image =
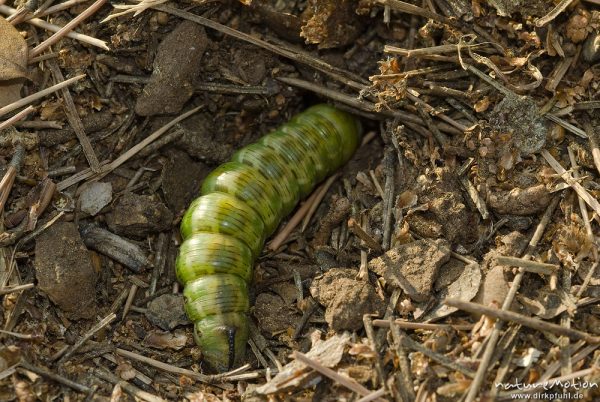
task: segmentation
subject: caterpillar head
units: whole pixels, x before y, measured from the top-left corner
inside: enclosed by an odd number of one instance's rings
[[[245,357],[245,351],[248,338],[248,318],[245,313],[226,313],[224,314],[210,315],[196,322],[194,329],[194,335],[196,343],[201,347],[204,362],[216,371],[221,372],[228,371],[242,363]]]

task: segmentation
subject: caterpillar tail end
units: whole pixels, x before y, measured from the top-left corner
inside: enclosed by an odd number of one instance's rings
[[[244,313],[228,313],[208,316],[196,322],[194,328],[194,336],[196,343],[200,346],[203,356],[203,361],[212,369],[220,373],[232,370],[234,368],[239,366],[244,360],[249,331],[248,326],[248,316]]]

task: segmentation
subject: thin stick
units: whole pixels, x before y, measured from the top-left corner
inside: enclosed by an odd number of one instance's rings
[[[302,204],[290,219],[288,222],[271,241],[267,247],[271,250],[276,250],[282,244],[283,244],[289,235],[293,230],[303,219],[306,215],[311,206],[314,202],[317,196],[319,188],[316,189]]]
[[[360,246],[360,264],[358,273],[356,277],[362,280],[368,280],[368,252],[363,248],[367,243],[361,239]],[[369,220],[367,215],[361,212],[360,220],[360,224],[355,221],[354,229],[358,228],[355,234],[361,233],[367,236],[366,230],[369,224]],[[347,223],[348,229],[352,231],[349,223]],[[377,244],[374,240],[372,241]],[[358,237],[360,238],[360,234]]]
[[[580,184],[572,177],[570,173],[565,170],[560,163],[545,149],[540,152],[544,158],[548,163],[560,176],[593,210],[600,216],[600,203]]]
[[[184,375],[189,377],[200,381],[206,383],[211,383],[211,376],[204,375],[193,371],[181,368],[165,363],[159,361],[136,353],[128,351],[123,349],[117,348],[116,353],[121,356],[139,361],[164,371],[167,372]]]
[[[29,283],[27,284],[19,285],[11,287],[6,287],[0,288],[0,295],[4,295],[12,293],[26,290],[34,287],[34,283]]]
[[[514,266],[522,268],[526,271],[540,274],[549,275],[557,274],[556,273],[560,267],[559,265],[553,264],[542,263],[525,259],[507,256],[499,256],[496,258],[498,265]]]
[[[11,126],[16,122],[23,119],[25,117],[29,114],[34,110],[33,106],[28,106],[27,108],[19,112],[13,116],[6,120],[2,122],[0,122],[0,131],[6,128]]]
[[[396,327],[403,329],[435,330],[446,329],[452,328],[456,330],[465,331],[471,330],[474,326],[473,324],[436,324],[428,323],[410,322],[397,319],[393,321],[393,322]],[[386,328],[390,328],[391,324],[391,320],[381,319],[373,320],[373,325],[377,327]]]
[[[395,0],[377,0],[378,3],[388,6],[395,10],[406,13],[419,16],[427,19],[431,19],[448,25],[455,26],[455,27],[460,26],[459,22],[446,17],[428,10],[424,8],[416,6],[412,4],[401,1]]]
[[[383,226],[382,247],[385,252],[391,248],[391,239],[394,226],[392,222],[392,217],[394,212],[395,192],[395,174],[394,151],[389,145],[385,148],[383,161],[385,180],[384,186],[383,209]]]
[[[596,169],[600,174],[600,145],[598,140],[598,136],[595,129],[589,121],[590,120],[584,120],[583,126],[588,137],[593,158]]]
[[[40,18],[72,7],[78,4],[83,3],[90,0],[68,0],[50,7],[38,13],[37,11],[33,15],[33,17],[38,17]]]
[[[40,334],[25,334],[11,331],[1,330],[0,329],[0,334],[11,336],[18,339],[29,340],[43,340],[44,336]]]
[[[582,331],[564,327],[535,318],[527,316],[507,310],[503,310],[489,307],[479,304],[452,298],[448,298],[443,303],[449,306],[455,307],[461,310],[477,314],[481,314],[506,321],[514,322],[539,331],[543,331],[566,336],[573,339],[582,339],[589,343],[600,343],[600,336],[595,336]]]
[[[370,314],[363,314],[363,322],[366,334],[371,348],[375,354],[375,363],[376,373],[381,386],[385,391],[386,387],[386,378],[384,373],[382,361],[373,326],[373,322],[372,318]],[[377,381],[377,378],[374,380]]]
[[[386,388],[382,388],[369,394],[357,400],[357,402],[369,402],[377,399],[385,395],[386,393]]]
[[[310,295],[307,299],[308,305],[304,311],[300,321],[297,325],[294,332],[292,339],[296,340],[299,339],[302,332],[304,328],[308,322],[310,318],[319,307],[318,303]]]
[[[292,231],[299,225],[310,209],[313,204],[315,203],[320,191],[325,184],[325,183],[317,188],[301,206],[291,218],[288,222],[272,240],[267,244],[267,248],[273,251],[278,249],[286,240],[289,236]]]
[[[315,198],[311,204],[303,220],[302,230],[305,230],[314,214],[331,186],[334,182],[339,176],[339,172],[332,176],[327,179],[319,188],[317,194]]]
[[[115,385],[119,384],[118,385],[135,399],[140,399],[147,402],[166,402],[166,400],[162,398],[142,390],[135,386],[125,381],[103,369],[98,369],[98,368],[93,371],[96,376],[106,381]]]
[[[311,82],[296,78],[290,77],[277,77],[278,80],[287,84],[310,91],[359,110],[385,117],[396,117],[403,121],[420,125],[423,120],[413,114],[400,110],[378,110],[374,103],[337,91],[332,90],[326,87],[320,86]],[[464,132],[448,124],[442,123],[437,123],[438,128],[442,131],[455,135],[460,135]]]
[[[407,335],[403,335],[399,338],[402,345],[408,348],[419,352],[442,365],[451,369],[458,371],[471,378],[475,378],[476,373],[470,369],[458,363],[451,358],[442,354],[429,349],[428,348],[413,340]]]
[[[102,166],[98,175],[101,177],[109,173],[124,163],[171,128],[178,123],[200,110],[205,105],[202,105],[193,109],[178,116],[162,127],[131,148],[126,152],[113,161]],[[85,169],[57,184],[57,191],[61,191],[79,182],[88,179],[96,174],[90,169]]]
[[[78,113],[73,99],[68,88],[66,87],[61,90],[64,103],[64,108],[67,119],[76,135],[82,148],[84,154],[92,170],[96,172],[100,170],[100,165],[90,140],[86,134],[84,126]],[[64,77],[57,63],[53,60],[47,63],[54,76],[57,81],[64,81]]]
[[[263,48],[281,56],[307,65],[317,70],[321,71],[335,79],[347,85],[358,87],[368,84],[365,79],[360,76],[336,67],[320,59],[314,57],[306,52],[284,48],[254,37],[250,35],[236,30],[211,20],[177,8],[165,5],[152,6],[153,9],[174,15],[194,22],[238,39]]]
[[[430,113],[435,111],[435,108],[426,102],[412,94],[409,91],[405,93],[407,97],[418,105],[422,106],[421,112],[425,112]],[[447,123],[456,128],[462,133],[463,133],[469,129],[467,126],[461,124],[455,120],[447,116],[443,113],[436,113],[436,118],[443,120]],[[437,139],[443,147],[446,141],[443,137]]]
[[[399,55],[407,58],[416,57],[423,55],[427,55],[445,53],[454,53],[461,49],[465,49],[469,47],[474,48],[482,46],[482,44],[467,45],[467,44],[460,45],[454,44],[445,45],[433,46],[424,48],[412,49],[406,49],[393,46],[389,45],[384,45],[384,53],[390,53]]]
[[[67,378],[57,374],[49,371],[40,367],[35,366],[23,360],[19,365],[24,369],[30,371],[39,375],[50,379],[64,385],[69,387],[81,393],[88,394],[92,391],[92,389],[84,385],[75,382]]]
[[[19,170],[24,158],[25,152],[25,148],[19,143],[16,147],[14,154],[5,173],[0,182],[0,213],[2,213],[4,207],[12,188],[16,176]]]
[[[485,349],[475,376],[470,386],[464,402],[474,402],[476,397],[488,371],[490,363],[494,354],[495,347],[500,337],[500,333],[504,322],[499,320],[495,324],[491,333],[487,338],[487,342]],[[546,209],[528,244],[528,249],[524,258],[531,259],[531,252],[538,244],[552,215],[558,204],[559,198],[554,197]],[[502,309],[507,310],[510,308],[523,279],[524,275],[524,271],[521,268],[515,276],[507,294],[502,304]]]
[[[95,46],[108,51],[109,49],[106,42],[93,37],[75,32],[69,32],[66,36],[72,39]],[[38,18],[33,18],[26,21],[28,23],[32,25],[52,32],[56,32],[61,31],[62,27],[52,24]],[[17,10],[11,7],[4,5],[0,5],[0,13],[6,15],[10,15],[14,14]]]
[[[596,272],[597,268],[599,264],[598,262],[594,262],[591,267],[582,284],[576,295],[577,298],[581,298],[581,297],[589,285]]]
[[[52,93],[62,89],[80,80],[86,76],[85,74],[82,74],[64,81],[43,90],[37,92],[31,95],[21,99],[13,103],[0,108],[0,117],[5,115],[15,110],[25,106]]]
[[[350,378],[342,376],[336,372],[316,361],[311,359],[302,353],[297,351],[294,351],[293,355],[296,360],[301,362],[307,366],[322,374],[336,382],[353,391],[364,397],[370,395],[371,391],[361,385],[354,380]]]
[[[371,169],[370,171],[369,169],[369,174],[376,188],[379,195],[383,200],[384,197],[384,191],[381,185],[376,177],[375,172]]]
[[[587,208],[583,199],[578,194],[578,201],[582,219],[583,220],[590,243],[593,244],[595,240],[588,213]],[[572,146],[568,146],[567,148],[570,160],[574,179],[579,179],[578,167],[575,156],[574,151]],[[593,256],[595,261],[598,261],[598,252],[597,247],[593,247]]]
[[[84,11],[47,39],[30,51],[29,57],[34,57],[39,55],[46,49],[60,40],[82,22],[97,12],[108,0],[98,0],[90,6]]]
[[[190,370],[185,369],[165,363],[159,361],[133,352],[118,348],[117,347],[116,353],[124,357],[136,360],[167,372],[184,375],[207,384],[213,384],[228,381],[233,378],[238,378],[237,376],[242,379],[247,378],[254,378],[258,376],[254,373],[238,374],[250,368],[250,365],[246,365],[235,369],[229,372],[213,375],[206,375]]]
[[[366,245],[374,251],[378,253],[384,252],[381,245],[377,242],[367,233],[365,231],[358,223],[353,217],[348,220],[348,229],[358,237],[365,242]]]
[[[132,304],[136,294],[138,287],[136,284],[132,284],[124,307],[122,318],[123,319],[125,318]]]
[[[560,3],[555,6],[549,13],[535,21],[535,25],[538,27],[541,27],[553,20],[569,6],[574,0],[561,0]]]
[[[408,354],[402,343],[402,334],[397,325],[391,324],[390,327],[393,342],[388,342],[395,350],[397,361],[398,359],[398,370],[395,375],[397,381],[396,386],[402,402],[415,401],[415,395],[413,387],[413,379],[410,362],[409,363]]]
[[[583,130],[573,125],[557,116],[550,113],[547,113],[543,116],[547,119],[561,126],[567,130],[583,139],[587,139],[588,137],[587,133]]]
[[[85,334],[71,347],[67,350],[65,352],[61,359],[62,362],[66,361],[70,356],[95,334],[103,328],[110,324],[116,317],[116,314],[111,313],[99,322],[95,325]]]

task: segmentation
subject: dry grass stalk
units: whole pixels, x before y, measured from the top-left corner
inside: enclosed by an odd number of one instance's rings
[[[116,319],[116,314],[110,313],[96,324],[86,333],[71,347],[66,350],[65,351],[60,361],[63,362],[65,361],[78,349],[88,340],[93,336],[99,331],[110,324],[110,323]]]
[[[273,251],[278,249],[287,239],[293,231],[301,222],[304,219],[308,216],[312,217],[312,215],[325,195],[329,188],[333,183],[335,175],[334,175],[316,189],[306,200],[296,212],[289,220],[285,226],[279,231],[267,245],[268,249]]]
[[[115,18],[125,15],[133,13],[134,16],[136,16],[148,9],[159,5],[167,2],[169,0],[137,0],[139,4],[130,5],[120,4],[116,4],[112,6],[118,10],[125,10],[123,11],[114,13],[105,18],[102,22],[103,23],[107,22]]]
[[[0,117],[5,115],[15,110],[30,104],[52,93],[62,89],[80,80],[86,76],[85,74],[82,74],[61,82],[43,90],[37,92],[10,104],[0,108]]]
[[[93,148],[91,142],[86,134],[73,99],[68,88],[65,87],[61,89],[64,102],[65,113],[72,129],[73,129],[81,145],[84,154],[93,172],[98,172],[100,169],[100,164]],[[64,77],[57,63],[53,59],[47,63],[54,76],[57,81],[64,81]]]
[[[109,50],[106,42],[93,37],[75,32],[69,32],[65,35],[72,39],[95,46],[104,50]],[[56,32],[61,31],[62,27],[52,24],[38,18],[33,18],[26,21],[27,23],[40,28],[47,30],[51,32]],[[0,5],[0,13],[6,15],[12,15],[18,10],[4,5]]]
[[[30,371],[41,376],[45,377],[64,385],[77,391],[81,393],[87,394],[91,393],[92,389],[84,385],[75,382],[67,378],[43,368],[35,366],[31,364],[26,361],[21,361],[20,366],[22,368],[25,370]]]
[[[22,145],[18,144],[15,150],[13,157],[10,162],[8,167],[0,183],[0,214],[4,209],[4,207],[14,183],[17,174],[19,170],[23,160],[25,154],[25,150]]]
[[[75,27],[98,11],[108,0],[98,0],[91,5],[84,11],[78,15],[71,21],[47,39],[30,51],[30,57],[35,57],[39,55],[46,49],[57,42],[65,36],[75,28]]]
[[[503,327],[503,321],[498,320],[487,338],[487,342],[476,373],[465,398],[465,402],[474,402],[485,378]],[[538,244],[559,202],[559,197],[554,197],[546,209],[529,242],[524,259],[531,259],[532,252]],[[519,269],[500,308],[505,311],[509,309],[521,285],[525,272],[523,269]]]
[[[542,263],[525,259],[507,256],[499,256],[495,259],[499,265],[514,266],[522,268],[528,272],[532,272],[545,275],[552,275],[556,273],[560,267],[559,265],[553,264]]]
[[[541,17],[534,22],[537,27],[541,27],[547,24],[553,20],[561,13],[566,10],[566,8],[575,0],[561,0],[549,13],[542,17]]]
[[[506,321],[514,322],[539,331],[548,332],[559,335],[567,336],[573,339],[580,339],[590,343],[600,343],[600,336],[595,336],[585,332],[565,327],[527,316],[507,310],[503,310],[489,307],[474,303],[462,301],[463,300],[449,298],[445,300],[445,304],[471,313],[480,314]]]
[[[98,377],[110,383],[120,387],[137,400],[138,399],[142,400],[146,402],[167,402],[166,400],[148,392],[144,391],[137,387],[125,381],[118,377],[103,369],[96,368],[93,372]]]
[[[573,188],[578,195],[596,212],[596,214],[600,215],[600,203],[578,182],[574,179],[570,173],[566,171],[554,157],[546,150],[542,150],[541,153],[544,158],[548,163],[555,171],[569,186]]]
[[[302,227],[302,231],[304,231],[308,225],[313,216],[320,204],[332,185],[336,181],[340,174],[337,173],[327,179],[318,189],[316,196],[312,201],[309,209],[304,217]]]
[[[413,322],[405,321],[400,319],[392,320],[381,319],[373,320],[373,325],[378,327],[385,328],[390,328],[392,321],[395,326],[401,329],[431,330],[431,331],[444,329],[448,329],[452,328],[456,330],[463,331],[467,331],[473,328],[474,324],[439,324],[427,323]]]
[[[35,109],[31,106],[28,106],[27,108],[19,112],[13,116],[6,120],[2,122],[0,122],[0,131],[6,128],[11,126],[15,123],[23,119],[33,111]]]
[[[47,16],[57,12],[65,10],[70,8],[76,5],[86,2],[90,0],[68,0],[49,7],[45,9],[39,9],[31,16],[40,18]]]
[[[352,379],[342,376],[333,370],[308,357],[302,353],[297,351],[294,351],[293,355],[295,359],[323,375],[324,375],[332,380],[364,397],[369,396],[372,392]]]
[[[123,164],[165,133],[172,127],[181,121],[197,112],[205,106],[201,105],[182,114],[175,118],[165,125],[151,134],[110,163],[100,162],[101,168],[98,174],[97,174],[90,169],[86,169],[68,178],[57,184],[57,190],[61,191],[79,182],[92,177],[96,175],[99,178],[104,176]]]
[[[370,235],[362,228],[354,218],[350,218],[348,221],[348,227],[350,231],[363,241],[364,241],[366,246],[378,253],[384,252],[381,245]]]
[[[32,282],[27,284],[13,286],[9,286],[0,288],[0,296],[16,292],[22,291],[33,288],[35,286]]]

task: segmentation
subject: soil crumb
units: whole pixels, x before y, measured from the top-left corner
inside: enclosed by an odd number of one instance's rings
[[[174,114],[180,112],[184,104],[192,97],[194,90],[194,84],[201,68],[201,60],[207,45],[208,40],[204,28],[197,24],[189,21],[184,21],[163,40],[159,47],[154,63],[152,76],[139,97],[135,106],[136,114],[143,116],[150,116],[160,114]]]
[[[326,307],[325,319],[331,328],[336,331],[345,330],[357,330],[363,326],[362,316],[367,313],[380,314],[384,309],[383,300],[378,296],[373,286],[368,281],[356,279],[357,271],[343,268],[332,268],[321,277],[314,280],[311,287],[311,294],[319,303]]]
[[[90,255],[81,238],[77,226],[70,222],[60,222],[51,226],[36,239],[35,254],[36,252],[35,265],[38,285],[48,296],[70,318],[92,318],[96,312],[96,276],[91,261]]]
[[[118,200],[110,214],[106,217],[108,226],[113,232],[124,235],[135,237],[142,237],[154,233],[166,230],[171,227],[173,219],[173,214],[157,197],[146,195],[139,195],[131,193],[127,193]]]

